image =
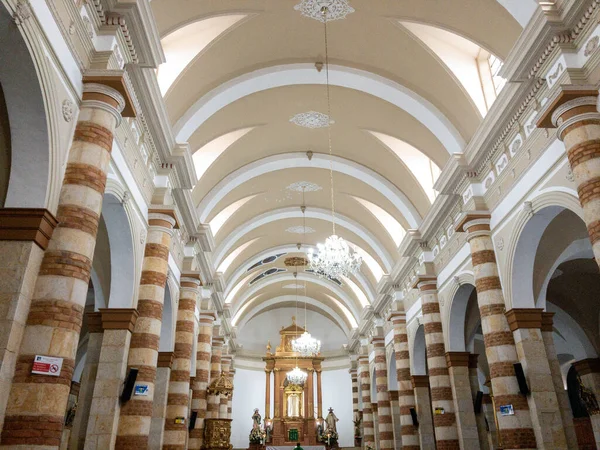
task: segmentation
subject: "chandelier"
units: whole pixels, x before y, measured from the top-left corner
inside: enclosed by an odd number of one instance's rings
[[[317,244],[318,253],[315,253],[310,249],[307,255],[309,262],[309,268],[313,270],[317,275],[323,278],[331,278],[338,279],[342,276],[347,276],[358,272],[362,263],[362,258],[350,248],[344,239],[336,235],[335,226],[335,207],[333,169],[332,142],[331,135],[331,121],[327,125],[330,168],[330,187],[331,207],[332,235],[326,239],[325,244]],[[327,114],[331,118],[328,46],[327,26],[328,6],[323,6],[321,10],[324,26],[326,82]]]
[[[287,379],[289,383],[296,385],[303,385],[307,378],[307,373],[301,370],[300,370],[297,365],[292,371],[288,372],[287,373]]]
[[[306,330],[300,337],[292,341],[291,345],[293,350],[299,354],[304,357],[308,357],[316,355],[320,352],[321,345],[320,341],[312,337]]]

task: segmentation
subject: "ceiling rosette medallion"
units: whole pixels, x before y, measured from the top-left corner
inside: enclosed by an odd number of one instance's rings
[[[311,234],[316,232],[316,230],[310,227],[306,226],[293,226],[286,229],[286,232],[294,234]]]
[[[300,192],[314,192],[318,191],[322,189],[322,187],[314,183],[306,181],[299,181],[289,185],[286,189],[291,191]]]
[[[331,124],[336,123],[327,116],[329,115],[314,111],[310,111],[306,112],[297,114],[290,118],[290,122],[298,126],[307,128],[311,129],[326,128]]]
[[[355,9],[351,7],[348,0],[303,0],[293,8],[304,16],[321,22],[345,19],[347,15],[355,12]],[[326,9],[326,14],[323,13],[324,6]]]

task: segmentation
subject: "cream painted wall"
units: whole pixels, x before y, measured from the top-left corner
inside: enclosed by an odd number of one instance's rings
[[[265,375],[263,370],[252,370],[237,368],[233,384],[235,388],[232,407],[232,427],[231,442],[234,448],[248,448],[248,438],[252,425],[252,415],[254,408],[259,408],[261,415],[264,419],[265,383]],[[353,447],[352,399],[351,380],[347,367],[346,369],[322,371],[323,414],[325,418],[329,407],[333,407],[335,413],[339,420],[337,424],[341,447]]]

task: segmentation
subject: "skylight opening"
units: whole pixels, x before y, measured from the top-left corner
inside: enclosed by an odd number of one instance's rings
[[[502,78],[499,74],[504,64],[502,61],[493,55],[490,54],[488,58],[488,62],[496,95],[497,96],[502,90],[506,83],[506,79]]]

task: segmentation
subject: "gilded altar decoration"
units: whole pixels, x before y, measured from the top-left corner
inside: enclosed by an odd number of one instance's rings
[[[596,415],[600,414],[600,408],[596,397],[594,393],[583,384],[579,375],[577,375],[577,378],[579,386],[579,394],[582,402],[585,406],[589,415]]]
[[[303,416],[303,410],[302,406],[303,402],[303,397],[304,390],[303,386],[294,384],[289,384],[284,388],[284,393],[286,408],[286,417],[293,418],[299,418]]]
[[[207,450],[230,450],[234,447],[230,444],[231,430],[231,419],[217,419],[211,418],[205,420],[204,448]]]
[[[230,378],[223,373],[221,373],[219,377],[212,381],[208,388],[208,394],[221,395],[227,397],[231,397],[233,392],[233,384]]]

